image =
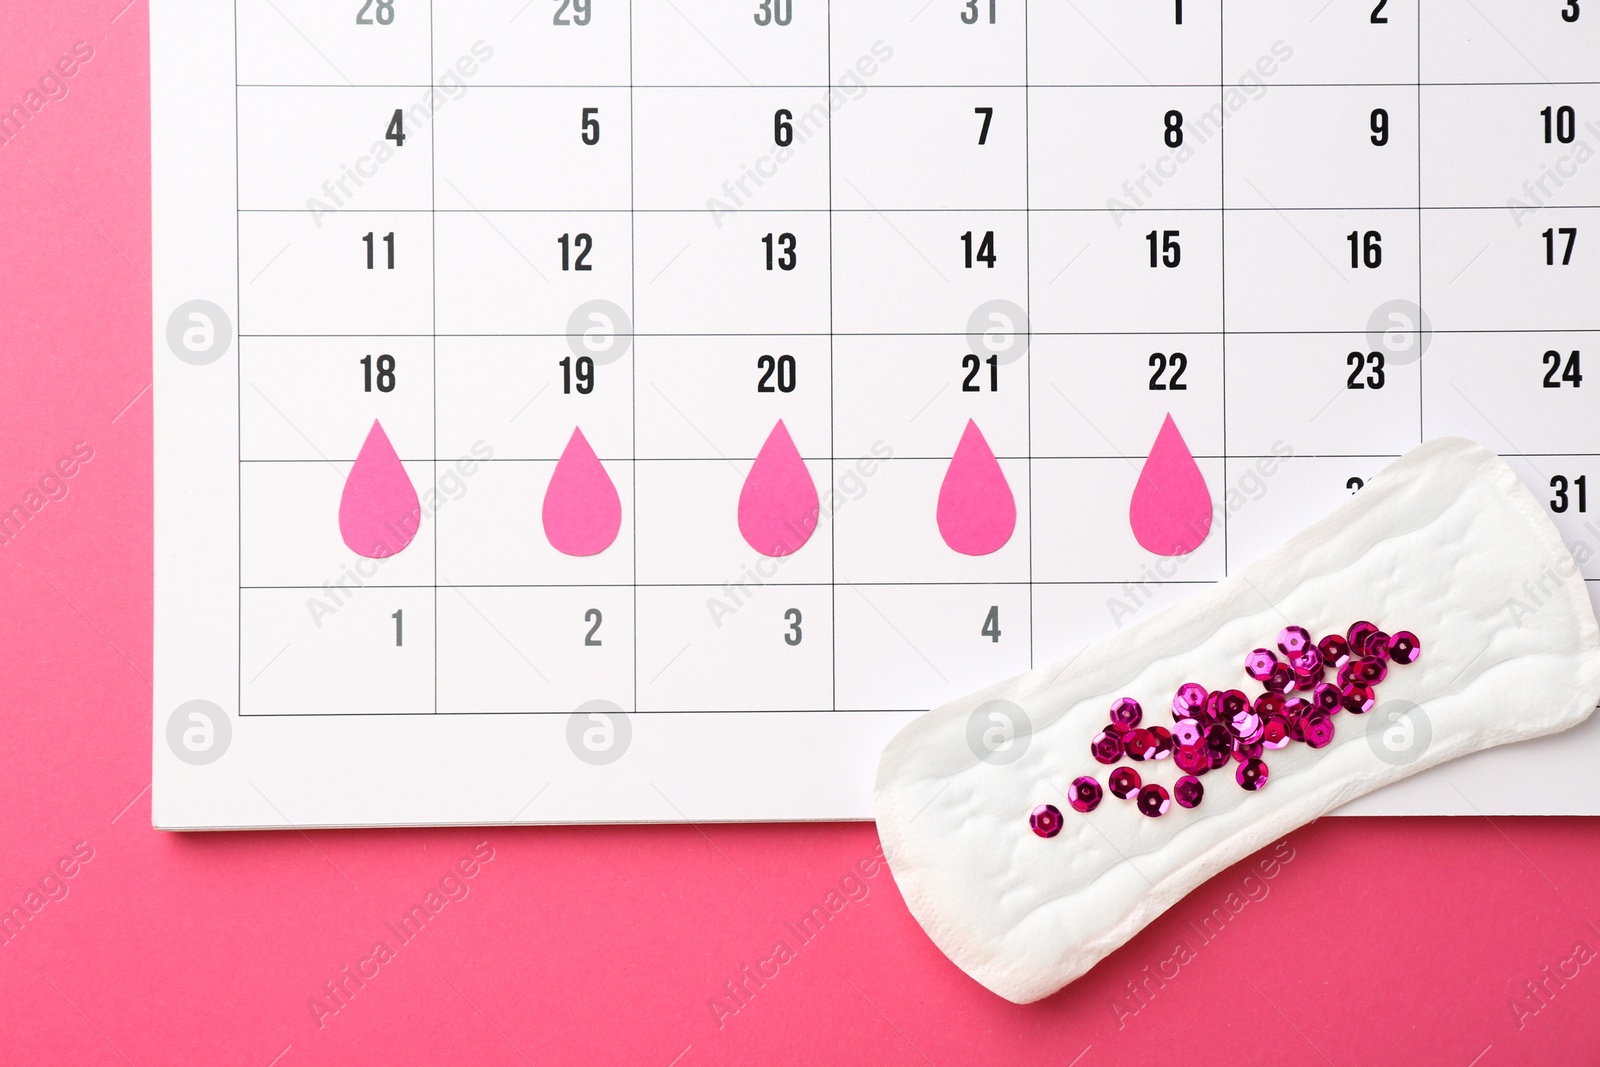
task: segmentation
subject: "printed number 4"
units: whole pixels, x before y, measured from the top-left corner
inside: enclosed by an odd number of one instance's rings
[[[998,605],[993,605],[989,609],[980,632],[981,636],[989,637],[992,643],[998,643],[1001,635]]]

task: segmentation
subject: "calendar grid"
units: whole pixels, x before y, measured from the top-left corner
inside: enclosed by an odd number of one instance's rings
[[[452,98],[441,117],[437,103],[406,111],[405,136],[426,139],[428,195],[421,192],[422,151],[398,149],[378,180],[328,217],[297,205],[301,193],[315,190],[310,167],[320,167],[315,178],[341,172],[327,167],[327,159],[344,160],[352,143],[372,139],[372,118],[362,100],[332,90],[424,90],[422,85],[392,82],[392,71],[414,67],[423,52],[419,33],[405,45],[404,62],[367,62],[366,76],[351,67],[354,80],[346,84],[293,80],[293,69],[283,76],[242,80],[239,11],[266,0],[234,0],[235,255],[242,263],[236,275],[237,339],[264,366],[280,351],[288,357],[281,362],[334,380],[320,359],[343,360],[351,338],[399,346],[411,341],[418,371],[392,399],[372,397],[400,458],[422,489],[422,468],[430,472],[434,500],[439,499],[464,426],[476,425],[461,410],[474,403],[488,405],[507,367],[524,373],[505,388],[538,399],[535,389],[555,385],[531,417],[513,429],[501,422],[486,423],[485,437],[492,437],[496,454],[474,461],[485,474],[473,484],[471,503],[452,509],[449,544],[443,544],[441,507],[426,506],[420,539],[431,536],[432,544],[415,548],[403,562],[384,565],[386,577],[368,582],[374,589],[416,590],[419,598],[405,603],[407,657],[412,643],[412,607],[416,603],[419,626],[431,591],[432,623],[432,714],[452,713],[452,706],[471,706],[461,692],[467,664],[480,664],[473,633],[440,613],[463,612],[450,593],[473,590],[594,591],[616,598],[606,601],[606,646],[620,646],[631,628],[631,648],[588,661],[569,675],[595,692],[624,702],[631,688],[631,710],[665,711],[693,688],[687,682],[666,699],[651,672],[671,666],[668,656],[697,624],[710,633],[699,603],[692,594],[675,599],[653,595],[670,589],[715,594],[717,581],[732,577],[741,590],[738,568],[751,540],[736,529],[727,486],[708,492],[709,468],[731,463],[747,478],[764,435],[779,412],[795,430],[797,449],[810,472],[827,470],[826,503],[816,521],[827,521],[829,536],[817,538],[799,562],[786,559],[774,579],[753,584],[774,589],[807,590],[792,601],[805,610],[805,646],[780,664],[767,650],[747,653],[721,647],[693,669],[711,674],[726,666],[750,690],[742,699],[782,688],[753,682],[739,655],[754,663],[754,672],[805,680],[808,711],[849,711],[861,703],[862,650],[881,637],[901,653],[914,652],[944,681],[945,660],[969,655],[971,644],[934,647],[926,635],[960,631],[962,640],[975,640],[964,613],[982,596],[975,592],[967,601],[956,594],[993,588],[1008,620],[1021,618],[1025,588],[1028,639],[996,638],[999,665],[1012,669],[1055,659],[1078,618],[1100,610],[1099,596],[1147,584],[1174,589],[1211,584],[1237,570],[1269,542],[1261,531],[1270,526],[1268,510],[1298,506],[1296,475],[1275,484],[1273,505],[1236,515],[1230,497],[1251,466],[1284,458],[1268,448],[1264,425],[1283,431],[1297,461],[1322,462],[1357,488],[1382,461],[1393,458],[1408,445],[1410,401],[1402,390],[1416,387],[1417,441],[1430,432],[1466,432],[1449,410],[1482,398],[1449,362],[1465,348],[1468,358],[1490,360],[1486,339],[1476,346],[1485,352],[1480,358],[1471,339],[1509,338],[1496,346],[1493,359],[1551,333],[1573,334],[1571,348],[1579,347],[1578,337],[1600,335],[1600,324],[1582,322],[1582,304],[1505,300],[1479,301],[1486,310],[1468,314],[1470,289],[1486,269],[1510,253],[1477,253],[1485,257],[1470,281],[1451,289],[1450,275],[1462,266],[1463,273],[1480,261],[1465,260],[1494,230],[1493,214],[1507,211],[1495,201],[1500,185],[1482,181],[1473,184],[1450,171],[1462,171],[1463,153],[1453,152],[1446,135],[1429,130],[1424,144],[1424,117],[1438,130],[1449,130],[1455,89],[1600,86],[1600,81],[1426,79],[1425,60],[1436,62],[1431,47],[1424,48],[1422,0],[1414,0],[1413,11],[1391,1],[1387,10],[1395,27],[1414,17],[1416,69],[1412,80],[1399,80],[1412,42],[1383,38],[1364,12],[1331,29],[1342,8],[1325,8],[1327,19],[1292,41],[1304,58],[1281,81],[1268,75],[1261,96],[1249,97],[1242,106],[1229,102],[1244,83],[1236,80],[1243,59],[1272,37],[1251,28],[1239,9],[1229,10],[1236,0],[1223,0],[1214,27],[1219,34],[1215,49],[1205,40],[1211,30],[1210,18],[1198,18],[1192,3],[1187,27],[1166,38],[1152,33],[1151,55],[1181,55],[1173,82],[1121,80],[1114,56],[1088,74],[1093,83],[1077,84],[1061,80],[1079,72],[1065,63],[1057,48],[1077,59],[1098,45],[1087,35],[1070,46],[1046,35],[1062,25],[1040,0],[1009,7],[1001,0],[999,28],[976,11],[960,37],[928,31],[924,22],[892,39],[898,51],[886,73],[865,80],[859,96],[840,92],[845,83],[834,68],[837,59],[851,73],[850,58],[865,34],[889,25],[832,1],[795,6],[795,22],[787,36],[774,28],[764,39],[748,27],[748,12],[740,12],[738,32],[721,24],[712,6],[703,15],[692,3],[675,15],[716,52],[725,32],[731,42],[724,84],[670,83],[674,69],[698,80],[717,77],[716,67],[690,68],[680,63],[669,39],[661,37],[662,15],[635,0],[608,10],[596,4],[594,29],[614,17],[595,81],[473,82],[469,86],[478,103],[458,106]],[[1108,467],[1139,467],[1146,462],[1153,433],[1144,430],[1152,412],[1169,409],[1213,490],[1211,538],[1177,563],[1181,572],[1156,582],[1140,574],[1161,563],[1160,553],[1133,554],[1127,487],[1103,474]],[[1254,410],[1265,390],[1256,392],[1250,381],[1278,368],[1268,359],[1345,355],[1344,340],[1364,352],[1385,347],[1377,326],[1364,321],[1370,289],[1375,296],[1409,297],[1410,271],[1402,258],[1411,254],[1403,227],[1415,221],[1417,345],[1436,344],[1450,355],[1430,355],[1425,379],[1420,353],[1408,359],[1389,351],[1388,388],[1375,384],[1368,393],[1342,392],[1318,410],[1323,395],[1312,397],[1308,407],[1331,414],[1314,430],[1302,418],[1297,425],[1279,410]],[[614,480],[626,472],[630,485],[614,487],[629,510],[621,535],[628,538],[595,563],[561,559],[548,523],[539,538],[539,497],[550,492],[540,470],[550,466],[551,422],[593,437],[596,456]],[[1026,536],[1026,563],[1015,539],[982,555],[989,558],[964,558],[955,541],[938,528],[926,483],[939,490],[953,455],[938,451],[948,435],[945,419],[962,426],[970,414],[1003,467],[1023,520],[1014,532]],[[265,285],[249,276],[276,249],[278,236],[307,234],[315,222],[319,241],[346,241],[346,232],[322,227],[358,227],[361,232],[392,215],[385,229],[401,230],[401,267],[410,277],[347,265],[355,293],[349,314],[324,314],[320,319],[284,300],[267,302],[290,287],[271,288],[287,267],[277,268]],[[558,318],[578,299],[608,295],[628,311],[615,340],[627,344],[626,412],[622,411],[622,367],[607,380],[593,399],[563,398],[561,381],[525,369],[583,340],[570,320],[563,330]],[[235,430],[239,477],[252,484],[300,490],[321,464],[349,470],[360,437],[331,420],[318,428],[325,432],[293,439],[281,425],[272,432],[246,426],[243,413]],[[606,142],[593,150],[539,140],[538,147],[548,149],[551,168],[571,184],[526,187],[483,181],[484,194],[471,181],[487,175],[502,178],[521,150],[506,146],[517,133],[497,136],[490,120],[517,108],[535,130],[542,119],[567,124],[566,103],[590,103],[570,90],[610,90],[603,102]],[[782,101],[763,102],[775,92],[821,93],[824,114],[814,123],[815,141],[769,183],[757,181],[750,203],[741,202],[725,219],[714,214],[710,224],[696,231],[696,216],[706,216],[707,207],[685,206],[701,193],[716,193],[715,181],[730,175],[736,184],[751,174],[739,153],[773,151],[772,108]],[[975,294],[1022,300],[1021,329],[1013,336],[1027,363],[999,371],[999,383],[962,395],[961,379],[945,381],[926,368],[950,352],[991,354],[957,329]],[[239,125],[268,110],[269,100],[252,101],[250,94],[324,89],[331,118],[304,121],[308,144],[320,134],[323,154],[304,167],[272,171],[275,160],[239,137]],[[235,489],[240,594],[304,591],[315,595],[333,557],[305,551],[291,565],[272,559],[246,525],[254,518],[259,526],[262,497],[249,496],[243,480]],[[739,339],[782,338],[796,342],[802,383],[795,396],[751,399],[746,379],[732,380],[710,357],[743,360],[765,350]],[[1107,215],[1109,204],[1096,201],[1128,176],[1137,181],[1175,153],[1160,154],[1162,108],[1180,108],[1178,142],[1183,143],[1183,114],[1188,114],[1187,151],[1169,184],[1155,182],[1159,193],[1101,228],[1094,217]],[[493,239],[468,229],[480,218],[533,271],[525,275],[537,296],[500,317],[476,315],[488,303],[463,296],[474,285],[487,286],[495,268],[485,262],[523,270]],[[451,20],[482,28],[470,6],[429,0],[426,85],[435,102],[450,84]],[[518,523],[530,520],[534,536],[504,554],[512,570],[497,569],[503,558],[495,556],[495,566],[473,565],[474,523],[509,520],[497,509],[516,493]],[[1128,376],[1117,360],[1140,361],[1158,344],[1181,337],[1196,347],[1185,346],[1188,392],[1144,392],[1144,371]],[[557,274],[547,257],[562,226],[551,220],[570,215],[574,230],[591,230],[597,239],[594,274]],[[801,237],[800,268],[792,273],[762,275],[759,261],[744,259],[757,235],[755,231],[791,229]],[[1148,221],[1182,228],[1182,270],[1146,269],[1139,241],[1129,241],[1129,234],[1142,238]],[[265,629],[243,595],[237,601],[238,696],[242,707],[252,671],[278,649],[260,656],[258,633],[247,633],[247,625]],[[1524,452],[1494,426],[1506,457],[1536,466],[1546,460],[1586,461],[1600,458],[1600,453],[1579,450],[1553,451],[1549,438],[1520,440],[1531,432],[1507,421]],[[700,443],[683,426],[662,427],[663,409],[652,393],[703,375],[695,384],[711,401],[678,413],[716,455],[698,450]],[[918,51],[930,41],[974,46],[988,58],[972,71],[1000,71],[1000,77],[975,72],[969,84],[952,81],[960,69],[939,68]],[[1383,273],[1344,262],[1343,236],[1347,228],[1382,230]],[[941,246],[953,232],[989,229],[1001,249],[998,269],[994,263],[959,263],[952,244]],[[1312,119],[1347,97],[1303,90],[1369,90],[1373,101],[1339,113],[1341,127],[1300,141],[1286,135],[1313,128]],[[881,473],[863,506],[851,501],[841,522],[836,508],[842,476],[849,483],[852,464],[873,460]],[[1572,202],[1539,203],[1539,231],[1558,213],[1600,212],[1591,173],[1571,184]],[[884,401],[898,401],[897,389],[935,385],[942,391],[906,420],[913,403],[891,412],[900,422],[878,421],[875,398],[860,396],[882,390]],[[1376,48],[1380,62],[1353,68],[1350,81],[1288,80],[1333,72],[1334,57],[1357,55],[1353,42]],[[730,626],[747,636],[759,622],[762,641],[770,640],[771,615],[789,606],[768,600]],[[1094,253],[1083,268],[1052,290],[1050,287],[1073,263],[1051,277],[1081,239],[1093,238]],[[533,55],[511,36],[494,42],[511,61],[497,60],[489,77],[517,77],[508,67]],[[1170,5],[1157,17],[1106,11],[1119,27],[1154,26],[1166,34],[1174,17]],[[1378,113],[1373,111],[1372,148],[1365,146],[1367,109],[1382,104],[1386,144],[1388,114],[1392,110],[1394,146],[1378,143]],[[782,80],[763,80],[767,69],[744,66],[742,48],[782,59],[773,68]],[[1402,130],[1407,92],[1416,92],[1414,152],[1405,151]],[[997,104],[978,141],[962,123],[971,118],[972,104]],[[910,525],[894,526],[911,509],[919,508],[916,548],[903,550],[896,540]],[[421,705],[424,698],[422,634],[416,633],[414,700],[400,706]],[[660,516],[664,505],[697,520],[693,533],[671,530]],[[1094,118],[1130,122],[1112,135],[1078,113],[1088,101],[1105,113]],[[256,380],[245,373],[242,350],[234,398],[242,414]],[[1083,426],[1065,426],[1071,409],[1053,406],[1054,375],[1068,388],[1061,394],[1083,418]],[[681,242],[696,249],[663,285],[655,285],[677,257],[658,268]],[[1319,180],[1317,160],[1349,160],[1352,176],[1338,172],[1333,180]],[[903,592],[907,596],[883,609],[854,593],[875,590]],[[1272,193],[1278,203],[1246,203],[1245,175]],[[715,134],[700,141],[703,106],[722,105]],[[555,33],[561,48],[586,49],[597,33]],[[355,31],[354,55],[375,41],[387,45],[397,34]],[[1221,94],[1214,145],[1205,132],[1211,92]],[[869,456],[864,452],[877,429],[893,447],[889,457]],[[553,641],[548,628],[515,638],[532,651],[555,648],[533,642]],[[1326,148],[1328,156],[1306,152],[1301,171],[1289,165],[1296,145]],[[1449,231],[1470,230],[1472,245],[1456,258]],[[506,598],[508,616],[551,601]],[[1115,521],[1074,525],[1090,504]],[[1163,103],[1146,90],[1192,90],[1182,101]],[[826,642],[810,625],[822,626],[822,589],[826,589],[830,629]],[[1411,178],[1402,170],[1415,155],[1415,207],[1404,203]],[[1143,64],[1142,52],[1126,55],[1112,43],[1114,34],[1098,34],[1125,62]],[[1075,138],[1098,135],[1106,160],[1092,160],[1096,143],[1087,150]],[[1276,289],[1261,262],[1282,264],[1284,281]],[[662,629],[681,625],[686,632],[663,651]],[[407,251],[427,236],[430,255],[406,261]],[[626,13],[626,79],[622,78],[620,18]],[[893,192],[875,204],[855,184]],[[1439,328],[1425,327],[1426,296],[1440,319]],[[261,251],[247,270],[243,267],[247,238]],[[1092,425],[1106,402],[1109,436]],[[420,263],[427,262],[429,295],[421,295]],[[1214,82],[1203,72],[1215,51],[1219,64]],[[1060,560],[1063,544],[1090,562]],[[622,218],[626,213],[627,264],[621,264]],[[1328,393],[1344,386],[1344,372],[1327,379]],[[631,618],[626,629],[619,613],[631,592]],[[623,193],[620,152],[626,143],[627,191]],[[813,84],[816,59],[822,57],[826,78]],[[826,273],[826,328],[823,329],[821,275]],[[828,383],[825,390],[809,385],[826,368]],[[386,315],[402,298],[410,315]],[[432,582],[418,581],[431,554]],[[1318,33],[1338,33],[1332,46],[1319,43]],[[553,73],[582,75],[582,66],[569,65]],[[822,264],[820,224],[827,224],[825,260]],[[385,327],[384,333],[352,328],[371,322]],[[1145,329],[1105,329],[1149,320]],[[431,352],[430,375],[421,373],[420,360]],[[1083,375],[1083,397],[1067,375]],[[908,263],[915,274],[924,262],[933,269],[906,279]],[[1375,427],[1381,438],[1356,432],[1363,425]],[[396,104],[410,99],[399,94],[372,93],[374,99],[394,95]],[[704,97],[673,96],[683,90],[704,91]],[[828,679],[822,679],[821,657],[826,647]],[[1292,309],[1270,307],[1264,293]],[[631,661],[631,687],[620,685]],[[471,191],[479,209],[450,179]],[[818,19],[824,23],[823,42],[815,37]],[[1351,228],[1330,216],[1351,215]],[[1279,103],[1258,105],[1256,100],[1272,95]],[[1082,590],[1075,598],[1057,595],[1061,590]],[[894,691],[884,689],[884,700],[897,704]],[[1114,428],[1110,420],[1126,416],[1126,426]],[[817,448],[825,426],[829,448]],[[259,176],[263,171],[281,181],[281,187]],[[555,288],[539,289],[533,273]],[[1498,418],[1503,407],[1481,404]],[[1536,158],[1527,173],[1539,181]],[[1020,15],[1020,65],[1015,36]],[[432,388],[425,408],[419,390]],[[1543,278],[1565,281],[1558,269]],[[1362,175],[1378,174],[1380,180],[1362,183]],[[1128,338],[1150,338],[1150,349]],[[986,630],[980,652],[991,652]],[[792,42],[799,38],[805,51],[792,51]],[[820,549],[829,552],[825,569],[820,562]],[[501,305],[524,300],[529,289]],[[685,502],[683,495],[701,492],[701,498]],[[285,384],[291,371],[274,370]],[[318,533],[330,542],[332,525]],[[810,433],[800,431],[801,422],[811,420]],[[570,580],[574,575],[593,575],[595,580]],[[1142,110],[1147,102],[1160,104],[1153,112]],[[1297,328],[1261,328],[1279,322]],[[1494,420],[1482,410],[1477,413],[1491,426]],[[685,366],[704,354],[707,363]],[[530,430],[529,423],[545,418],[545,424]],[[1086,504],[1081,494],[1101,493]],[[639,344],[645,345],[645,363],[641,366]],[[1018,383],[1026,390],[1021,398],[1014,396]],[[527,102],[505,94],[521,91]],[[261,700],[260,690],[252,689],[252,700]],[[621,93],[627,91],[625,121]],[[1534,94],[1505,94],[1531,100]],[[974,227],[977,217],[994,217]],[[927,8],[932,21],[940,8]],[[1352,429],[1329,429],[1336,422]],[[1354,454],[1347,447],[1371,448]]]

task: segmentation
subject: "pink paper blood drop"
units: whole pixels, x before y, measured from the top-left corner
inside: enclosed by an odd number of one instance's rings
[[[622,507],[614,484],[579,428],[575,428],[555,468],[543,501],[542,520],[547,539],[558,551],[571,556],[590,556],[605,551],[614,541],[620,528]]]
[[[766,556],[780,557],[792,554],[804,546],[817,526],[819,514],[819,498],[813,481],[781,418],[762,447],[745,481],[739,498],[738,521],[741,534],[751,547]]]
[[[959,553],[974,556],[992,554],[1007,543],[1015,528],[1016,508],[1014,497],[996,458],[975,422],[969,420],[942,482],[938,499],[936,517],[941,535],[949,547]]]
[[[1163,556],[1181,556],[1192,552],[1204,542],[1210,531],[1213,515],[1211,495],[1197,464],[1169,413],[1164,421],[1134,489],[1129,512],[1131,526],[1138,543],[1147,550]]]
[[[384,558],[397,554],[410,544],[420,527],[421,513],[417,494],[381,424],[375,421],[347,477],[340,502],[339,523],[343,541],[352,551],[369,558]]]

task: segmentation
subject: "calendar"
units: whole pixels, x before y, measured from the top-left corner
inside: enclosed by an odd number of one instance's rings
[[[1552,513],[1594,590],[1600,571],[1600,215],[1600,2],[1542,0],[153,0],[151,11],[157,525],[155,823],[170,828],[866,818],[882,744],[920,711],[1002,678],[1062,660],[1222,579],[1336,506],[1407,448],[1439,435],[1470,436],[1503,454]],[[1362,802],[1372,812],[1556,810],[1534,780],[1590,766],[1600,735],[1588,728],[1446,767]],[[1534,582],[1507,622],[1552,594]]]

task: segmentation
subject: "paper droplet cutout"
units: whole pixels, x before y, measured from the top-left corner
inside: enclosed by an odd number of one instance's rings
[[[1129,513],[1131,526],[1138,543],[1148,551],[1165,556],[1187,555],[1197,549],[1208,536],[1213,518],[1213,507],[1210,493],[1200,469],[1169,413],[1159,432],[1133,492]]]
[[[581,431],[575,428],[556,466],[543,501],[542,519],[545,532],[551,546],[569,556],[590,556],[602,552],[613,543],[620,529],[622,507],[614,484]]]
[[[379,559],[397,554],[410,544],[420,527],[421,513],[417,493],[381,424],[376,419],[346,479],[339,510],[339,524],[344,543],[353,551],[365,557]]]
[[[1015,528],[1016,506],[1012,492],[996,458],[975,422],[969,420],[942,482],[937,505],[937,522],[941,535],[949,547],[959,553],[974,556],[992,554],[1008,542]]]
[[[792,554],[804,546],[817,526],[820,507],[815,485],[783,422],[779,420],[761,449],[742,487],[738,508],[738,521],[741,534],[751,547],[766,556],[780,557]]]

